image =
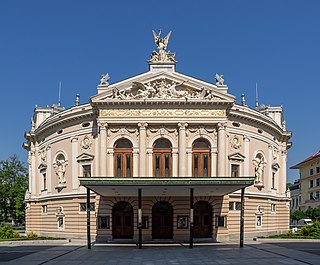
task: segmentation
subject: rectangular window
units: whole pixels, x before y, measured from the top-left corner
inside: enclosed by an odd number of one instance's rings
[[[262,215],[256,215],[256,226],[257,228],[262,227]]]
[[[240,166],[236,164],[232,164],[231,167],[231,177],[239,177],[239,168]]]
[[[234,202],[229,202],[229,210],[231,211],[235,210],[234,207],[235,209],[234,205]]]
[[[83,167],[83,176],[86,177],[91,177],[91,165],[85,165],[81,166]]]
[[[43,173],[43,190],[47,190],[47,182],[46,173]]]
[[[42,213],[47,213],[47,205],[42,205]]]
[[[241,202],[229,202],[229,210],[234,211],[241,211]]]
[[[314,196],[312,191],[309,195],[309,200],[314,200]]]
[[[110,217],[108,216],[99,216],[98,221],[98,225],[99,229],[110,229]]]
[[[199,163],[198,154],[194,154],[193,156],[194,160],[194,176],[197,177],[199,176]]]
[[[155,175],[156,177],[160,177],[160,154],[156,154],[155,157]]]
[[[319,174],[320,172],[320,167],[316,167],[316,173]]]
[[[116,176],[118,177],[122,177],[122,156],[121,154],[117,154],[116,157]]]
[[[86,203],[80,203],[80,212],[85,212],[87,210]],[[90,203],[90,211],[95,211],[95,203]]]
[[[320,186],[320,178],[317,178],[316,181],[316,186]]]
[[[299,203],[301,203],[302,199],[300,195],[299,196]]]
[[[64,217],[63,216],[59,216],[57,219],[58,224],[58,228],[60,229],[64,229]]]
[[[318,191],[316,191],[315,193],[315,197],[318,201],[319,199],[320,192]]]
[[[276,212],[276,204],[271,204],[271,212]]]
[[[131,177],[131,154],[126,154],[126,177]]]
[[[202,173],[203,177],[208,177],[208,162],[209,164],[208,154],[203,154],[203,169],[202,167],[203,175]]]
[[[272,189],[275,189],[275,172],[272,172]]]
[[[169,154],[165,154],[165,177],[170,177],[170,156]]]
[[[216,227],[226,227],[226,216],[222,216],[216,215],[215,224]]]
[[[309,182],[309,188],[313,188],[314,184],[314,182],[315,181],[311,180]]]
[[[311,170],[310,168],[310,175],[313,175],[314,173],[313,167]]]

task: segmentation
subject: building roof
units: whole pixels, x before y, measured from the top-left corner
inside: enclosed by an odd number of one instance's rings
[[[304,164],[313,160],[317,158],[320,158],[320,149],[319,151],[312,155],[296,165],[295,165],[289,168],[292,169],[297,169],[301,168]]]

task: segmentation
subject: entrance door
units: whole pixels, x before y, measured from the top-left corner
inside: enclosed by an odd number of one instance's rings
[[[132,239],[133,237],[133,209],[130,203],[126,202],[119,202],[114,205],[113,210],[113,238],[116,239]]]
[[[171,204],[167,202],[158,202],[153,206],[152,211],[152,238],[155,239],[172,239],[173,237],[173,209]]]
[[[211,205],[207,202],[203,201],[200,201],[194,204],[194,237],[197,238],[211,238],[212,236],[212,209]]]

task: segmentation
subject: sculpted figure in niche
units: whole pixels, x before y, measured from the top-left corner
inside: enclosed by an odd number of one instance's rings
[[[61,154],[57,156],[56,163],[56,174],[58,178],[58,184],[62,184],[66,183],[65,175],[66,169],[66,162],[64,156]]]
[[[262,184],[263,180],[263,175],[264,167],[266,163],[265,161],[264,163],[264,157],[260,154],[259,154],[253,159],[253,163],[255,167],[255,174],[256,178],[255,183],[258,184]]]

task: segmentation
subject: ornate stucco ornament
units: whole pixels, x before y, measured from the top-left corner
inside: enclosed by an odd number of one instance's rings
[[[238,136],[235,135],[231,140],[231,147],[234,149],[239,149],[241,146],[241,142]]]
[[[164,39],[160,37],[161,33],[161,31],[160,29],[158,34],[157,34],[153,31],[152,30],[153,34],[155,43],[157,45],[158,51],[159,52],[154,51],[152,52],[151,57],[149,62],[152,63],[158,63],[156,62],[165,63],[176,63],[175,58],[174,60],[175,54],[176,53],[171,53],[170,51],[166,51],[166,50],[171,33],[171,30]]]
[[[184,84],[188,82],[188,80],[180,82],[173,81],[163,78],[159,80],[145,83],[133,82],[132,87],[125,90],[121,91],[116,88],[113,88],[113,93],[107,98],[114,99],[126,100],[135,99],[179,99],[183,98],[188,99],[193,99],[216,100],[220,98],[215,97],[212,90],[203,87],[200,89],[196,89],[188,87]]]
[[[81,146],[82,150],[85,150],[90,149],[90,148],[92,144],[92,143],[90,139],[86,134],[81,142]]]

